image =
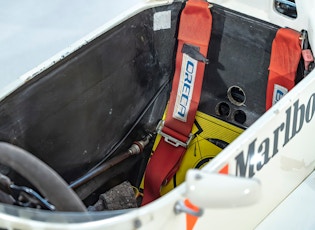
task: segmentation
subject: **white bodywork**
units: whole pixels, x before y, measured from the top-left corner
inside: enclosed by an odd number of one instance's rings
[[[240,174],[240,169],[236,162],[236,157],[243,153],[245,161],[245,176],[248,177],[250,173],[254,173],[255,180],[259,180],[261,185],[261,195],[259,201],[252,205],[231,208],[217,207],[205,208],[202,216],[197,220],[194,229],[254,229],[293,191],[313,172],[315,165],[315,144],[312,132],[315,128],[315,72],[312,72],[280,101],[267,112],[214,159],[202,169],[203,173],[217,173],[224,167],[228,165],[230,175]],[[186,213],[175,214],[174,209],[176,202],[186,199],[186,184],[184,183],[169,193],[157,200],[143,207],[115,217],[92,222],[73,224],[51,223],[35,221],[11,215],[0,213],[0,227],[11,229],[15,228],[20,229],[122,229],[186,229]],[[221,5],[281,26],[291,27],[297,30],[306,29],[309,33],[311,46],[315,48],[315,17],[314,13],[315,2],[311,0],[296,1],[298,14],[298,19],[291,19],[278,13],[273,9],[273,0],[214,0],[213,2]],[[4,97],[26,81],[57,62],[69,54],[129,17],[143,10],[154,6],[171,3],[171,1],[143,1],[63,51],[20,78],[0,91],[0,98]],[[253,156],[247,162],[246,160],[251,149],[255,150]],[[205,190],[202,195],[205,202],[210,195]],[[293,130],[293,120],[298,121],[300,126]],[[262,223],[257,229],[264,229],[271,225]]]

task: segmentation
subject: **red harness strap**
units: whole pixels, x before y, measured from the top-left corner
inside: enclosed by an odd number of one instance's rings
[[[172,178],[178,169],[182,158],[186,150],[188,144],[192,137],[190,133],[194,122],[195,116],[199,103],[201,92],[206,59],[210,38],[212,23],[212,16],[209,9],[209,4],[203,0],[188,0],[181,14],[178,35],[178,47],[176,57],[176,63],[172,89],[166,116],[165,122],[161,122],[158,128],[158,132],[162,137],[155,151],[148,164],[145,175],[144,182],[144,196],[142,206],[160,197],[160,187]]]
[[[266,111],[274,104],[278,101],[290,90],[294,87],[297,70],[299,62],[301,58],[301,51],[300,38],[301,34],[294,30],[287,28],[282,28],[278,30],[275,38],[272,45],[271,57],[269,69],[269,73],[267,89],[266,98]]]

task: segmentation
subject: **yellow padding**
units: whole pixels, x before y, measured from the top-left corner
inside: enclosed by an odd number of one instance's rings
[[[197,111],[194,124],[192,130],[194,137],[188,147],[186,152],[184,156],[180,167],[178,171],[175,175],[166,185],[161,187],[161,195],[165,194],[184,181],[187,170],[191,168],[202,168],[206,163],[217,155],[223,149],[212,143],[215,141],[223,143],[230,143],[244,131],[240,128],[216,118],[213,117],[201,112]],[[152,149],[152,155],[160,140],[161,136],[157,135],[154,145]],[[143,180],[140,187],[143,189]],[[213,142],[210,142],[209,139],[214,140]]]

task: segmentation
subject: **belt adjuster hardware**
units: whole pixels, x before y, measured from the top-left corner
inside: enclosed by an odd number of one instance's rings
[[[164,137],[165,142],[169,143],[170,144],[175,147],[177,147],[181,146],[185,148],[187,148],[187,147],[190,143],[193,138],[194,135],[191,133],[190,133],[187,141],[185,142],[179,140],[163,132],[162,130],[164,126],[164,120],[160,120],[160,121],[157,126],[156,130],[158,134],[159,134],[163,137]]]

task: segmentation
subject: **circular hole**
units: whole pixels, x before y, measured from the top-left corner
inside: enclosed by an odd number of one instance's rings
[[[221,116],[228,116],[230,113],[230,106],[225,102],[219,102],[221,103],[217,104],[216,109],[216,113]]]
[[[245,93],[241,87],[237,86],[232,86],[228,89],[227,94],[228,98],[230,101],[232,103],[239,106],[243,105],[245,103],[246,97]]]
[[[247,119],[245,112],[241,110],[236,110],[234,113],[233,117],[235,121],[241,124],[244,124],[246,121],[246,117]]]

